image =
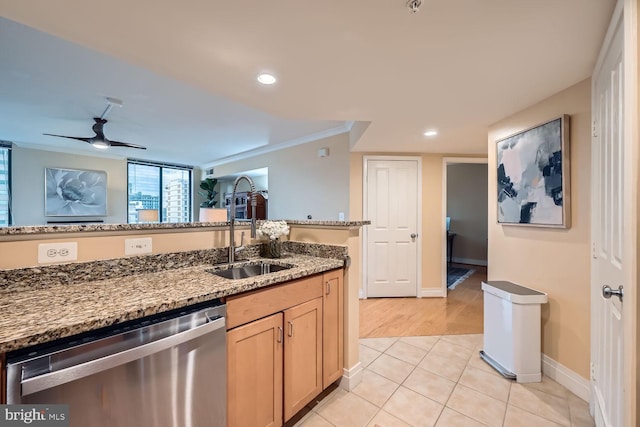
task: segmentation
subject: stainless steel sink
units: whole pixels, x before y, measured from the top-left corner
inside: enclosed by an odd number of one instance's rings
[[[282,265],[265,262],[258,262],[239,266],[220,269],[211,269],[207,271],[218,276],[229,279],[242,279],[271,273],[289,269],[293,267],[292,265]]]

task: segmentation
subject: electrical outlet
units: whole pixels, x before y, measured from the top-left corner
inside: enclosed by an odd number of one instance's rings
[[[125,239],[125,255],[134,255],[147,254],[152,253],[152,237],[146,238]]]
[[[42,264],[49,263],[69,262],[77,260],[78,256],[77,242],[66,242],[62,243],[46,243],[38,245],[38,263]]]

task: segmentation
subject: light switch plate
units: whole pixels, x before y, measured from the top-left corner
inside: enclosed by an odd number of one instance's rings
[[[125,239],[125,255],[133,255],[148,254],[152,253],[152,237],[146,238],[139,238]]]
[[[44,243],[38,245],[38,263],[42,264],[49,263],[69,262],[77,260],[78,256],[77,242],[64,242],[60,243]]]
[[[343,212],[339,212],[339,219],[340,221],[344,221],[345,219],[345,213]]]

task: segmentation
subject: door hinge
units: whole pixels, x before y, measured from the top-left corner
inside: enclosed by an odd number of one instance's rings
[[[597,123],[595,119],[592,122],[592,137],[598,138],[597,129]]]
[[[594,242],[592,242],[592,257],[593,259],[597,259],[596,250],[596,243]]]
[[[591,380],[594,381],[595,381],[595,367],[594,363],[590,363],[590,372]]]

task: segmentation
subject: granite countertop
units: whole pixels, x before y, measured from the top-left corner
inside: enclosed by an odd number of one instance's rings
[[[293,264],[294,268],[250,278],[235,280],[225,279],[206,271],[218,266],[205,264],[114,278],[73,283],[53,283],[30,287],[19,284],[0,287],[0,353],[11,351],[122,322],[235,294],[343,267],[345,260],[287,253],[281,259],[268,261],[278,264]],[[233,263],[238,265],[256,260]]]
[[[0,227],[0,237],[5,236],[31,236],[35,234],[99,232],[153,231],[158,230],[165,231],[194,229],[195,231],[205,228],[224,228],[229,226],[229,222],[192,222],[188,223],[160,223],[138,224],[63,224],[49,225]],[[329,227],[359,227],[370,224],[370,221],[335,221],[313,220],[285,220],[288,224],[293,225]],[[236,226],[247,225],[249,222],[236,221]],[[262,222],[258,220],[258,225]]]

